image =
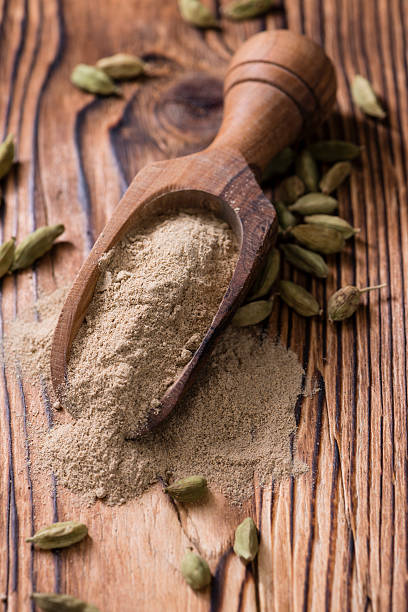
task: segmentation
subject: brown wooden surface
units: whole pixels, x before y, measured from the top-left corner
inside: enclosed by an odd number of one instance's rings
[[[322,43],[338,70],[340,113],[321,132],[326,136],[346,137],[366,146],[360,169],[354,172],[350,185],[341,191],[341,213],[363,230],[357,241],[331,263],[333,273],[326,285],[292,274],[314,290],[324,305],[328,294],[342,283],[374,284],[387,281],[390,293],[367,295],[368,308],[361,309],[357,317],[341,327],[328,326],[324,320],[306,321],[277,306],[270,328],[298,353],[309,375],[319,383],[320,393],[299,403],[299,456],[311,467],[300,479],[275,483],[270,491],[254,487],[254,499],[242,510],[231,509],[219,496],[209,507],[176,510],[157,486],[140,500],[112,509],[100,503],[88,509],[66,491],[56,487],[50,474],[34,474],[37,449],[27,438],[36,426],[53,423],[45,391],[41,394],[11,368],[1,373],[0,451],[0,592],[7,594],[3,611],[31,610],[27,595],[33,590],[70,592],[98,605],[102,611],[178,610],[405,610],[407,606],[407,379],[406,313],[407,191],[408,86],[407,37],[408,17],[404,0],[298,0],[272,12],[267,18],[239,24],[226,23],[223,32],[200,33],[181,22],[174,2],[65,0],[0,0],[0,134],[12,130],[18,136],[18,164],[4,185],[3,236],[23,235],[42,223],[65,222],[70,243],[59,246],[33,270],[3,281],[1,303],[2,326],[39,294],[70,282],[127,184],[145,163],[194,152],[211,142],[220,122],[222,106],[221,85],[229,57],[244,39],[263,28],[289,27]],[[90,62],[119,50],[151,55],[171,70],[168,77],[124,85],[125,99],[98,100],[69,86],[70,69],[80,61]],[[74,516],[89,524],[91,539],[60,554],[33,552],[23,538],[44,523]],[[355,71],[368,76],[383,95],[390,117],[383,125],[363,118],[351,103],[349,85]],[[255,567],[245,569],[231,552],[233,526],[249,511],[256,519],[262,535],[262,547]],[[180,557],[189,542],[208,558],[215,577],[210,591],[197,595],[185,586],[178,571]]]

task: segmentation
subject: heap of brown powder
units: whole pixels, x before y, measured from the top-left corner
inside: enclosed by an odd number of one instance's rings
[[[198,347],[214,316],[231,279],[238,255],[237,243],[234,235],[226,223],[208,213],[190,214],[182,212],[171,216],[159,217],[147,222],[126,236],[101,262],[103,269],[85,319],[73,344],[68,367],[68,386],[65,392],[67,407],[75,417],[98,415],[102,412],[118,411],[128,434],[135,434],[143,423],[149,407],[158,406],[165,391],[172,384]]]
[[[44,465],[55,472],[60,483],[91,501],[102,497],[107,504],[120,503],[139,495],[158,479],[169,480],[195,473],[206,475],[211,486],[224,492],[232,501],[239,502],[251,495],[255,475],[261,482],[302,471],[304,466],[293,460],[291,443],[295,430],[294,407],[301,389],[302,369],[295,355],[270,339],[261,336],[259,330],[228,329],[217,344],[216,349],[186,396],[166,422],[147,437],[135,440],[128,439],[152,397],[162,394],[162,380],[172,381],[209,324],[230,278],[236,257],[236,246],[229,229],[221,222],[209,216],[182,214],[158,221],[129,235],[103,263],[104,267],[91,307],[75,343],[69,366],[69,410],[74,419],[55,425],[41,442]],[[63,297],[61,290],[36,304],[38,315],[33,321],[32,311],[13,323],[8,344],[26,372],[32,373],[34,364],[41,370],[49,360],[50,341]]]

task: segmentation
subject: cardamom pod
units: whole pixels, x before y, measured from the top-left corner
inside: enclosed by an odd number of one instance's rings
[[[15,239],[13,236],[10,240],[4,243],[0,247],[0,278],[2,278],[9,270],[12,264],[14,258],[15,248]]]
[[[248,302],[263,297],[269,293],[278,276],[280,268],[280,252],[274,248],[268,253],[265,265],[257,281],[254,285],[248,297]]]
[[[99,612],[98,608],[81,600],[65,594],[45,593],[32,593],[31,598],[37,606],[46,612]]]
[[[0,145],[0,179],[2,179],[10,170],[13,164],[14,156],[14,138],[12,134],[9,134],[6,138]]]
[[[109,95],[113,94],[117,95],[121,95],[121,90],[104,71],[96,67],[84,64],[78,64],[71,73],[71,82],[77,87],[89,93],[101,95]]]
[[[275,4],[275,0],[236,0],[229,3],[222,11],[224,16],[230,19],[239,20],[253,18],[263,14],[270,10]]]
[[[343,162],[338,162],[329,169],[323,176],[319,184],[320,189],[324,194],[328,194],[338,188],[349,175],[351,171],[351,163],[347,161],[341,161]]]
[[[315,276],[318,278],[327,278],[329,271],[327,264],[321,256],[317,253],[303,248],[298,245],[292,244],[283,244],[282,248],[286,260],[292,265],[298,269]]]
[[[305,190],[305,186],[302,180],[298,176],[294,175],[283,180],[279,186],[278,191],[278,199],[283,201],[287,203],[291,203],[296,201],[303,194]]]
[[[320,192],[309,193],[301,197],[293,204],[289,208],[290,212],[295,212],[302,215],[321,214],[329,214],[335,211],[338,207],[338,203],[336,199]]]
[[[39,228],[27,236],[18,246],[15,251],[14,260],[10,271],[14,271],[26,268],[32,265],[35,261],[46,253],[51,249],[56,238],[62,234],[65,230],[63,223],[51,226],[44,226]]]
[[[207,493],[207,483],[206,479],[200,476],[190,476],[185,478],[184,478],[177,481],[165,488],[164,491],[174,499],[181,502],[193,502],[198,501]]]
[[[304,217],[304,222],[308,224],[321,225],[329,228],[334,229],[342,233],[345,239],[347,239],[360,232],[360,229],[352,227],[348,222],[340,217],[332,215],[317,214]]]
[[[48,550],[56,548],[64,548],[81,541],[85,538],[88,533],[87,525],[77,521],[71,520],[72,521],[58,522],[42,528],[31,537],[25,539],[25,541],[35,544],[39,548],[43,550]]]
[[[292,164],[295,158],[295,152],[290,147],[286,147],[271,160],[267,165],[263,173],[262,178],[262,183],[266,182],[273,177],[277,175],[285,174],[289,168]]]
[[[233,549],[235,553],[245,564],[254,560],[258,552],[259,546],[257,529],[252,517],[246,517],[236,529],[235,534]]]
[[[280,227],[284,230],[296,225],[297,221],[296,217],[288,209],[284,203],[280,201],[274,203],[277,214]]]
[[[290,281],[280,281],[279,286],[280,296],[286,303],[290,307],[302,316],[309,317],[321,314],[320,306],[314,296],[302,287]]]
[[[360,75],[356,75],[353,80],[351,86],[351,91],[352,97],[356,105],[366,114],[377,118],[384,119],[386,115],[378,100],[371,83],[364,77]]]
[[[125,53],[119,53],[112,56],[103,58],[97,61],[96,67],[100,69],[112,79],[123,79],[123,80],[135,78],[145,73],[145,64],[140,58],[134,55]]]
[[[297,159],[296,164],[296,173],[298,177],[302,180],[306,187],[308,191],[312,192],[316,192],[318,183],[319,173],[317,165],[315,160],[308,149],[304,149],[300,154]]]
[[[190,587],[195,590],[201,589],[209,585],[211,581],[211,575],[209,567],[206,561],[201,557],[191,551],[186,551],[181,563],[181,572],[184,578]]]
[[[301,224],[291,229],[290,232],[298,242],[310,249],[327,255],[337,253],[341,251],[345,244],[345,239],[343,234],[336,230],[327,227],[315,225]]]
[[[271,314],[273,307],[273,302],[268,300],[260,300],[247,303],[238,309],[233,317],[231,322],[233,326],[240,327],[251,326],[259,323],[266,319]]]
[[[328,140],[324,141],[321,141],[311,144],[308,148],[314,158],[319,161],[331,163],[332,162],[342,161],[355,159],[360,154],[362,147],[350,142],[338,140]]]
[[[328,305],[328,313],[330,321],[341,321],[352,316],[357,309],[360,303],[360,299],[362,294],[369,291],[383,288],[387,284],[380,284],[382,285],[373,286],[360,289],[355,286],[346,286],[338,290],[329,298]]]
[[[212,12],[199,0],[178,0],[178,4],[181,15],[184,20],[200,28],[218,28],[219,24]]]

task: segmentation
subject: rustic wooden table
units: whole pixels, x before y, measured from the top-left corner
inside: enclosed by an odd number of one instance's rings
[[[0,305],[3,334],[8,321],[40,293],[69,283],[129,181],[145,163],[199,150],[213,139],[222,114],[221,83],[229,57],[242,41],[260,29],[283,27],[306,33],[325,48],[338,69],[338,110],[322,133],[326,136],[350,139],[365,146],[360,168],[341,192],[341,214],[363,229],[358,239],[330,265],[333,273],[325,285],[292,272],[293,279],[312,287],[323,305],[332,291],[344,283],[389,284],[381,299],[372,293],[356,317],[339,328],[328,325],[325,319],[306,321],[278,306],[271,320],[271,333],[278,331],[283,342],[297,352],[308,374],[319,382],[320,392],[298,404],[299,432],[298,454],[311,468],[302,478],[273,483],[271,489],[261,491],[254,482],[254,498],[241,512],[233,509],[219,496],[211,507],[175,510],[158,485],[138,501],[118,507],[82,507],[78,499],[56,485],[50,474],[35,474],[36,444],[28,442],[31,431],[53,421],[48,401],[13,369],[1,369],[0,449],[0,593],[4,593],[3,611],[32,610],[28,597],[31,591],[66,591],[98,605],[103,612],[159,611],[306,610],[406,610],[408,546],[406,527],[408,499],[407,426],[407,356],[406,315],[408,260],[407,206],[408,74],[408,17],[405,0],[294,0],[271,12],[265,19],[223,25],[222,32],[200,32],[181,22],[175,1],[0,0],[0,104],[1,136],[12,130],[17,137],[19,162],[3,185],[5,202],[1,210],[2,236],[21,236],[44,223],[66,223],[66,240],[32,270],[3,280]],[[162,63],[169,76],[124,85],[124,98],[96,99],[71,87],[68,75],[75,63],[92,61],[120,50],[131,51]],[[91,539],[59,554],[33,552],[23,538],[44,523],[76,516],[89,525]],[[389,115],[384,123],[364,119],[351,102],[350,81],[356,72],[368,76],[383,95]],[[232,553],[233,526],[250,512],[258,523],[263,541],[256,565],[245,569]],[[209,560],[214,576],[211,590],[197,595],[185,585],[178,570],[181,555],[190,542]]]

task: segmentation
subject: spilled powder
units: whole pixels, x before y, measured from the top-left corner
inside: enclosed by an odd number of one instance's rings
[[[91,309],[77,339],[69,366],[69,411],[55,412],[57,422],[49,433],[32,441],[40,446],[44,468],[53,470],[61,484],[91,503],[99,497],[109,504],[122,503],[141,494],[160,478],[167,481],[194,473],[206,475],[210,487],[222,491],[236,504],[252,495],[254,476],[261,482],[303,472],[305,466],[292,458],[295,429],[294,407],[301,391],[302,369],[296,355],[255,329],[227,329],[188,393],[167,421],[147,437],[135,440],[127,439],[151,398],[161,391],[160,380],[174,378],[182,365],[183,350],[194,351],[194,334],[206,329],[229,281],[237,247],[225,225],[208,216],[177,215],[131,234],[103,263],[104,268]],[[36,372],[47,379],[51,340],[65,291],[60,290],[36,303],[35,309],[21,315],[10,328],[6,354],[17,359],[27,377]],[[156,326],[162,331],[154,337],[168,344],[156,348],[149,335]],[[198,322],[191,326],[185,318],[193,308]],[[203,299],[191,290],[201,279]],[[171,229],[173,236],[169,242],[162,238]],[[105,321],[99,321],[101,308],[106,314]],[[180,280],[173,283],[175,270]],[[136,324],[142,319],[144,327]]]
[[[129,435],[136,433],[145,420],[147,411],[158,406],[165,391],[175,380],[198,347],[216,312],[233,274],[238,254],[237,241],[227,223],[207,213],[191,214],[184,212],[165,217],[159,216],[126,236],[101,262],[103,270],[85,319],[73,344],[68,366],[68,386],[65,391],[65,404],[74,417],[98,417],[103,413],[117,411],[121,424]]]
[[[98,418],[82,417],[72,423],[56,426],[45,441],[44,450],[45,460],[57,475],[60,483],[91,500],[95,497],[103,497],[110,503],[122,502],[139,495],[160,477],[165,481],[195,473],[204,475],[211,486],[220,490],[235,502],[241,502],[252,494],[255,474],[261,483],[265,483],[271,475],[276,478],[303,471],[303,466],[293,461],[291,451],[291,438],[295,431],[294,405],[301,390],[302,369],[295,355],[266,337],[262,341],[258,331],[238,330],[230,328],[224,334],[195,383],[164,425],[144,439],[126,440],[116,412],[104,411]]]

